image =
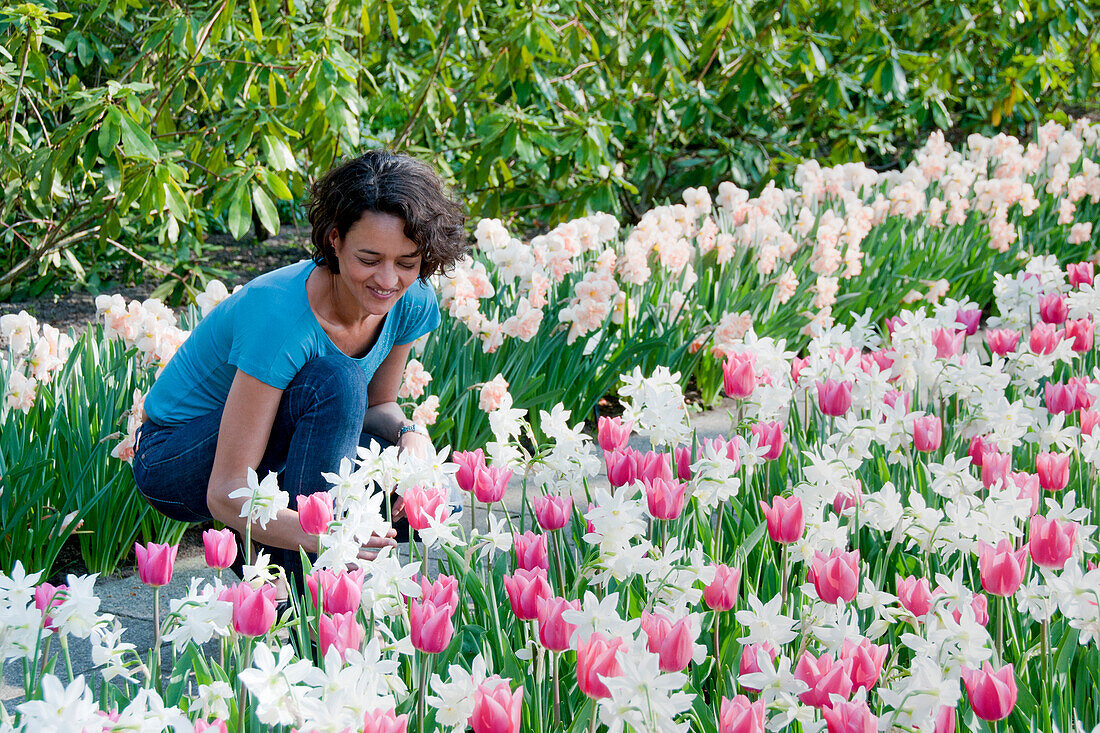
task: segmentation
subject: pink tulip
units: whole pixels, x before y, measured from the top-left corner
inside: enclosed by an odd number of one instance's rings
[[[975,622],[983,626],[987,625],[989,620],[988,605],[988,599],[983,593],[975,593],[972,598],[970,606],[974,616]],[[960,608],[953,608],[952,615],[956,623],[961,623],[962,615]],[[946,593],[942,587],[937,587],[933,593],[934,597]]]
[[[1030,501],[1031,507],[1029,515],[1033,515],[1037,512],[1039,505],[1041,488],[1039,482],[1039,477],[1035,474],[1024,472],[1009,472],[1009,477],[1017,489],[1017,498],[1026,499]]]
[[[641,618],[642,628],[647,637],[647,648],[652,653],[658,654],[660,669],[665,672],[679,672],[686,668],[692,658],[695,636],[692,632],[688,618],[684,618],[674,622],[662,614],[649,614],[643,610]]]
[[[870,374],[872,364],[878,367],[879,371],[884,373],[892,371],[895,360],[895,352],[884,349],[880,349],[861,356],[861,366],[866,373]]]
[[[642,455],[630,447],[609,452],[605,451],[604,455],[608,480],[613,488],[618,488],[634,481],[639,477],[639,461]]]
[[[417,600],[412,600],[409,607],[410,621],[410,640],[414,648],[425,653],[436,654],[445,650],[451,642],[454,631],[450,606],[437,606],[430,601],[426,601],[422,604]]]
[[[226,722],[219,719],[209,722],[199,720],[195,722],[194,733],[227,733],[228,730]],[[105,729],[110,729],[107,725]]]
[[[1071,287],[1078,287],[1084,284],[1092,286],[1094,277],[1094,266],[1092,262],[1086,261],[1076,263],[1070,263],[1066,265],[1066,269],[1069,283]]]
[[[936,358],[944,359],[961,353],[966,332],[962,330],[957,331],[953,329],[938,328],[933,331],[932,342],[937,351]]]
[[[809,357],[797,357],[797,356],[792,359],[791,370],[791,379],[794,384],[798,384],[802,372],[809,362]]]
[[[855,484],[855,485],[839,488],[834,496],[832,503],[833,511],[839,515],[846,516],[851,515],[852,511],[862,505],[863,498],[861,484]]]
[[[876,685],[879,678],[889,649],[887,645],[876,645],[864,638],[857,644],[848,639],[844,639],[840,655],[840,660],[845,666],[852,685],[853,692],[861,687],[869,691]]]
[[[827,733],[878,733],[878,718],[873,714],[865,701],[839,701],[833,705],[822,708],[822,714],[827,726]]]
[[[537,497],[534,501],[534,512],[538,523],[543,530],[550,531],[560,530],[567,525],[572,514],[573,501],[571,497],[548,495]]]
[[[782,544],[790,544],[799,540],[803,533],[805,526],[802,503],[799,497],[791,497],[787,499],[777,495],[773,500],[770,507],[760,500],[760,506],[765,516],[769,537],[775,542]]]
[[[500,466],[479,466],[475,468],[473,494],[478,501],[488,504],[501,501],[503,497],[513,473],[512,469],[499,467]]]
[[[1095,428],[1100,422],[1100,412],[1089,410],[1083,410],[1080,414],[1080,428],[1083,435],[1092,435]]]
[[[942,422],[938,416],[923,416],[914,419],[913,439],[915,450],[922,452],[932,452],[938,450],[942,441]]]
[[[443,574],[439,574],[434,581],[429,582],[427,578],[423,576],[419,579],[421,590],[421,602],[429,601],[438,608],[446,607],[452,615],[456,612],[459,604],[458,587],[457,578]]]
[[[1003,484],[1006,479],[1011,468],[1011,455],[1000,453],[995,450],[988,450],[982,454],[981,481],[987,490],[999,481]]]
[[[1068,316],[1068,307],[1065,299],[1063,295],[1057,293],[1053,293],[1040,297],[1039,304],[1040,317],[1045,323],[1057,325],[1064,323]]]
[[[634,425],[629,422],[624,423],[621,418],[600,416],[597,422],[597,441],[601,449],[609,452],[626,448]]]
[[[1026,544],[1018,550],[1014,550],[1011,542],[1003,538],[996,547],[984,541],[979,541],[979,564],[981,583],[984,590],[996,596],[1005,597],[1012,595],[1018,590],[1023,578],[1028,556],[1028,548]]]
[[[577,626],[563,620],[562,613],[567,610],[580,610],[580,600],[569,600],[559,597],[540,597],[537,602],[537,614],[539,638],[543,647],[551,651],[560,652],[570,648],[571,639],[576,630]]]
[[[815,557],[811,564],[809,572],[809,581],[814,585],[819,597],[826,603],[833,604],[840,600],[851,602],[854,598],[858,589],[859,577],[859,551],[845,552],[836,547],[828,556],[815,550]]]
[[[1044,355],[1052,353],[1063,336],[1063,331],[1056,329],[1054,325],[1047,323],[1039,323],[1034,326],[1029,337],[1029,348],[1034,354]]]
[[[552,594],[551,589],[547,580],[547,574],[546,570],[539,568],[533,570],[517,569],[513,575],[504,575],[504,582],[512,611],[520,620],[532,620],[538,617],[538,598],[549,598]]]
[[[889,336],[892,337],[897,328],[904,325],[904,320],[899,316],[885,318],[885,321]]]
[[[1073,522],[1061,522],[1053,518],[1049,519],[1039,516],[1032,516],[1030,524],[1029,548],[1032,561],[1040,567],[1061,570],[1072,554],[1076,539],[1077,525]]]
[[[705,587],[703,596],[707,607],[717,611],[727,611],[733,608],[736,603],[741,572],[739,568],[732,568],[723,564],[715,564],[715,579]]]
[[[750,702],[749,698],[743,695],[738,695],[732,699],[722,698],[719,717],[718,733],[765,733],[765,701],[761,700]]]
[[[465,452],[457,451],[452,454],[452,461],[459,466],[455,478],[456,482],[461,490],[468,492],[473,491],[475,470],[479,467],[486,467],[486,462],[483,450],[479,448],[473,451]]]
[[[823,654],[816,659],[810,651],[804,651],[797,664],[793,676],[807,685],[809,689],[798,696],[803,703],[819,709],[831,705],[830,695],[838,695],[846,700],[852,692],[852,683],[843,664],[835,661],[831,655]]]
[[[138,572],[141,582],[149,586],[158,587],[166,585],[170,582],[179,545],[150,543],[143,545],[135,543],[134,547],[137,558]]]
[[[736,439],[727,440],[720,436],[716,436],[713,438],[702,438],[700,442],[704,449],[710,449],[716,456],[723,454],[738,467],[740,466],[740,459],[738,446]]]
[[[897,595],[902,606],[917,618],[923,617],[932,609],[933,597],[927,579],[914,576],[909,576],[896,581]]]
[[[218,530],[210,528],[202,533],[206,565],[211,568],[222,569],[231,567],[236,558],[237,552],[236,538],[232,530],[228,528]]]
[[[759,662],[759,653],[763,652],[770,657],[773,664],[778,654],[778,649],[770,642],[765,642],[743,646],[739,664],[739,677],[743,677],[748,674],[754,674],[763,671]],[[749,692],[760,692],[760,689],[752,687],[739,680],[740,686]]]
[[[622,670],[617,659],[617,652],[624,642],[621,638],[609,640],[597,631],[577,647],[577,685],[584,694],[592,699],[607,698],[611,694],[603,679],[616,677],[622,674]]]
[[[644,482],[648,511],[655,519],[670,520],[678,518],[683,511],[685,499],[686,484],[677,480],[667,480],[659,478]]]
[[[365,572],[362,568],[355,571],[319,569],[306,576],[306,583],[311,595],[315,608],[320,608],[325,612],[330,614],[354,612],[360,608],[363,582]]]
[[[751,395],[757,385],[757,377],[755,371],[755,355],[746,353],[734,353],[728,355],[723,364],[723,380],[724,392],[728,397],[742,399]]]
[[[934,722],[934,727],[932,733],[955,733],[956,729],[956,709],[945,705],[940,707],[939,711],[935,717]]]
[[[250,584],[242,582],[224,592],[230,597],[221,599],[233,602],[232,619],[233,626],[238,634],[251,637],[262,636],[270,631],[276,619],[275,590],[274,585],[266,584],[255,590]]]
[[[1067,414],[1075,411],[1077,398],[1075,388],[1068,385],[1049,381],[1044,384],[1044,398],[1047,409],[1052,414]]]
[[[475,733],[519,733],[521,722],[524,686],[519,686],[513,693],[508,682],[495,675],[482,682],[475,691],[473,712],[468,721]]]
[[[406,514],[410,527],[415,530],[423,530],[429,527],[429,518],[433,518],[446,519],[449,515],[449,504],[447,503],[446,490],[441,487],[425,487],[415,486],[406,490],[403,497]]]
[[[229,733],[229,729],[226,726],[226,721],[220,720],[213,720],[208,723],[204,720],[197,720],[195,723],[195,733]],[[109,730],[109,726],[104,725]]]
[[[395,710],[391,709],[377,709],[369,711],[365,714],[364,721],[363,733],[407,733],[408,718],[407,714],[396,715]]]
[[[690,447],[686,446],[678,446],[674,448],[674,454],[676,473],[676,477],[681,481],[689,481],[692,477],[691,467],[692,459],[692,451]]]
[[[768,451],[762,456],[766,460],[777,460],[784,450],[784,436],[782,423],[777,422],[759,422],[752,425],[750,429],[756,445],[768,447]]]
[[[961,672],[971,706],[976,716],[984,721],[994,721],[1006,718],[1015,706],[1018,694],[1013,665],[1008,664],[996,670],[986,661],[979,670],[963,667]]]
[[[1059,491],[1065,488],[1068,484],[1070,472],[1070,465],[1071,453],[1063,453],[1041,452],[1036,459],[1036,471],[1041,486],[1048,491]]]
[[[963,326],[965,331],[966,336],[972,336],[977,332],[982,316],[982,310],[979,308],[965,310],[961,309],[957,311],[956,318],[956,322]]]
[[[969,443],[967,454],[971,460],[971,464],[977,467],[981,468],[983,463],[983,454],[987,451],[996,450],[992,443],[986,441],[987,436],[974,436]]]
[[[1067,380],[1067,384],[1075,389],[1076,397],[1075,406],[1075,410],[1084,411],[1091,410],[1094,399],[1089,392],[1090,386],[1095,383],[1094,380],[1084,377],[1072,377]]]
[[[1009,329],[991,329],[986,332],[986,339],[991,352],[999,356],[1003,356],[1015,352],[1020,338],[1020,333]]]
[[[1093,321],[1086,319],[1081,319],[1077,320],[1066,320],[1064,333],[1065,339],[1072,339],[1071,350],[1077,353],[1084,353],[1092,350],[1095,336]]]
[[[296,500],[299,521],[303,531],[309,534],[319,535],[325,533],[334,516],[333,507],[333,500],[328,491],[320,491],[307,495],[299,495]]]
[[[911,393],[899,390],[889,390],[884,394],[883,399],[884,404],[892,409],[896,407],[898,400],[901,399],[906,412],[910,411],[911,403]]]
[[[57,631],[58,629],[49,613],[51,609],[59,607],[65,598],[68,588],[65,584],[53,585],[47,582],[42,582],[34,588],[34,603],[36,608],[43,616],[43,628],[48,631]]]
[[[639,456],[638,465],[638,479],[645,481],[652,481],[656,479],[673,480],[672,467],[667,453],[648,451]]]
[[[819,408],[823,414],[831,416],[844,416],[851,406],[851,396],[852,384],[848,382],[843,382],[831,378],[817,382],[817,394]]]
[[[343,660],[347,650],[352,649],[356,650],[360,649],[364,636],[364,631],[357,621],[355,612],[330,615],[322,613],[319,620],[319,644],[322,658],[330,647],[334,645]]]
[[[545,571],[549,571],[548,548],[548,537],[544,534],[539,534],[529,531],[522,534],[513,533],[513,543],[517,567],[526,570],[541,569]]]

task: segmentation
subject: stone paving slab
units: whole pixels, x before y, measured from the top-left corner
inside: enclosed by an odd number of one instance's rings
[[[126,629],[121,641],[134,644],[144,660],[154,642],[153,627],[153,590],[141,583],[137,574],[125,577],[103,579],[96,583],[96,591],[101,600],[100,612],[114,613]],[[176,563],[172,582],[161,590],[162,615],[169,607],[169,599],[184,596],[192,578],[214,579],[215,572],[206,567],[201,546],[190,545],[182,548]],[[727,400],[714,409],[692,414],[690,420],[699,437],[711,437],[728,434],[730,429],[730,413],[734,409],[732,401]],[[4,664],[0,692],[0,700],[9,711],[22,700],[22,672],[19,663]],[[89,641],[80,639],[71,639],[70,650],[74,675],[85,675],[90,684],[96,668],[91,659]],[[517,475],[511,479],[502,502],[514,519],[518,519],[522,511],[523,486],[521,476]],[[650,446],[646,438],[633,434],[629,445],[639,450],[648,450]],[[460,513],[464,530],[468,533],[471,528],[472,515],[468,506]],[[478,528],[486,529],[485,511],[479,506],[476,516]],[[54,672],[66,680],[63,659],[58,655]],[[601,473],[590,485],[609,487],[605,474]],[[583,486],[578,485],[574,493],[576,499],[584,498]],[[55,642],[50,652],[56,655],[60,650]],[[164,649],[162,658],[167,662],[170,652]],[[430,553],[429,558],[438,559],[440,553]],[[499,506],[493,509],[499,514]]]

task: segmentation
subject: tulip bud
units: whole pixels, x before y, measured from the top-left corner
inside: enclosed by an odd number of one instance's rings
[[[558,597],[539,597],[537,603],[537,610],[538,628],[540,643],[550,651],[561,652],[569,649],[572,636],[577,629],[576,625],[567,622],[562,618],[562,613],[567,610],[580,610],[580,604],[578,600],[568,600]]]
[[[236,537],[232,530],[227,527],[221,530],[208,529],[202,533],[206,563],[210,568],[223,569],[231,567],[236,558],[237,552]]]
[[[914,419],[914,431],[913,436],[915,449],[921,452],[932,452],[938,450],[942,441],[942,424],[940,418],[935,416],[923,416]]]
[[[319,491],[308,495],[299,495],[296,499],[299,522],[302,528],[306,533],[316,535],[324,534],[334,517],[332,496],[326,491]]]
[[[844,416],[851,406],[851,396],[852,384],[848,382],[842,382],[831,378],[817,383],[819,408],[823,414],[831,416]]]
[[[738,695],[732,699],[722,698],[719,716],[718,733],[765,733],[765,701],[761,700],[750,702],[749,698],[743,695]]]
[[[590,635],[577,649],[577,685],[584,694],[595,699],[610,697],[610,691],[602,678],[617,677],[623,673],[616,657],[618,649],[623,645],[623,640],[619,638],[609,640],[598,632]]]
[[[524,686],[519,686],[513,693],[508,682],[495,675],[486,680],[475,689],[473,712],[468,721],[475,733],[519,733],[521,724],[523,694]]]
[[[781,544],[790,544],[798,541],[801,537],[805,527],[802,504],[800,497],[791,497],[787,500],[781,496],[775,496],[770,507],[761,500],[760,505],[766,519],[768,533],[770,538],[774,541]]]
[[[573,499],[568,497],[548,495],[536,497],[534,501],[534,510],[536,518],[541,528],[547,531],[553,531],[561,529],[567,525],[572,514]]]
[[[707,607],[717,611],[727,611],[733,608],[736,603],[738,592],[738,587],[741,576],[741,570],[722,564],[715,564],[715,579],[705,587],[703,596]]]
[[[1061,570],[1071,556],[1076,539],[1077,525],[1072,522],[1061,522],[1053,518],[1049,519],[1039,516],[1031,517],[1029,545],[1031,560],[1041,567],[1052,569]]]
[[[754,438],[754,443],[759,446],[768,446],[768,451],[762,456],[766,460],[777,460],[784,450],[784,441],[783,426],[779,421],[774,422],[759,422],[751,426],[751,433]]]
[[[849,603],[854,599],[858,589],[859,575],[859,550],[848,552],[836,548],[827,556],[819,551],[815,551],[815,557],[811,564],[809,572],[809,580],[814,585],[819,597],[826,603],[835,604],[839,599]]]
[[[455,480],[461,490],[468,492],[473,491],[475,468],[486,466],[485,457],[481,448],[467,452],[457,451],[452,454],[452,461],[459,466],[455,476]]]
[[[609,452],[626,448],[633,426],[631,422],[623,423],[622,418],[600,416],[597,422],[597,442],[602,450]]]
[[[149,543],[143,546],[135,542],[134,548],[136,552],[139,578],[144,584],[155,587],[167,585],[171,581],[176,557],[179,545],[170,546],[166,544]]]
[[[995,670],[988,662],[984,662],[980,670],[971,669],[964,666],[961,673],[972,709],[977,717],[986,721],[994,721],[1006,718],[1015,706],[1018,692],[1012,663]]]
[[[742,399],[751,395],[755,388],[757,381],[755,370],[755,355],[746,353],[735,353],[727,356],[723,364],[723,380],[724,392],[728,397]]]
[[[1015,593],[1021,584],[1028,557],[1028,548],[1026,544],[1018,550],[1014,550],[1010,541],[1003,538],[996,547],[984,541],[979,541],[979,566],[982,586],[988,592],[997,596],[1006,597]]]
[[[547,535],[529,531],[522,534],[513,533],[513,545],[518,569],[528,570],[541,569],[545,571],[549,571],[548,548]]]
[[[1071,453],[1062,453],[1040,452],[1036,460],[1036,471],[1041,486],[1048,491],[1060,491],[1068,485],[1070,470]]]
[[[410,640],[414,648],[425,653],[434,654],[440,653],[448,647],[454,632],[450,607],[444,605],[438,607],[430,601],[426,601],[422,604],[414,599],[410,604]]]
[[[513,575],[504,575],[504,582],[512,612],[521,620],[529,620],[536,619],[538,615],[538,599],[551,597],[551,590],[547,580],[547,573],[545,569],[538,568],[533,570],[517,569]]]

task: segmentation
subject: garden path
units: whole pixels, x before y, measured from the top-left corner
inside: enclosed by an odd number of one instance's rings
[[[142,584],[136,573],[125,577],[107,579],[96,583],[96,591],[101,601],[100,612],[114,613],[126,629],[121,641],[134,644],[137,652],[144,660],[154,642],[153,627],[153,590]],[[201,545],[184,544],[177,558],[172,582],[163,589],[161,595],[162,613],[167,613],[170,599],[184,596],[193,578],[211,580],[216,572],[206,567]],[[701,438],[728,434],[733,401],[725,400],[715,408],[692,414],[691,423]],[[99,683],[98,667],[92,662],[90,644],[85,639],[73,639],[70,644],[70,654],[74,675],[83,675],[93,688]],[[20,664],[10,662],[4,665],[0,694],[0,700],[10,712],[22,699],[22,668]],[[523,493],[521,476],[513,476],[502,502],[516,519],[522,506]],[[66,681],[65,661],[55,643],[51,649],[55,674]],[[634,434],[631,438],[631,447],[645,451],[650,447],[646,439]],[[462,521],[467,534],[471,528],[471,513],[468,507],[462,513]],[[485,529],[485,511],[479,508],[476,517],[478,528]],[[602,471],[592,485],[608,487],[606,474]],[[574,493],[577,500],[584,498],[583,487],[578,486]],[[170,649],[162,650],[164,663],[169,664]],[[216,643],[208,651],[216,653]]]

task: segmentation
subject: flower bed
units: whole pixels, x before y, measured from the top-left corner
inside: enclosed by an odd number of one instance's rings
[[[321,550],[304,597],[293,599],[295,610],[277,616],[265,558],[251,559],[244,584],[195,583],[184,598],[170,599],[160,632],[173,646],[169,686],[122,642],[118,620],[98,613],[93,577],[70,576],[60,594],[17,569],[0,581],[0,646],[6,659],[24,659],[27,696],[14,723],[28,726],[131,730],[137,720],[148,729],[242,730],[274,725],[284,730],[673,731],[1090,730],[1100,722],[1100,573],[1094,541],[1100,443],[1094,321],[1100,311],[1089,262],[1060,267],[1054,257],[1038,257],[994,278],[994,311],[979,334],[972,301],[958,300],[898,312],[881,332],[864,320],[823,329],[797,357],[784,342],[749,330],[723,347],[722,389],[736,399],[728,436],[695,443],[678,376],[664,367],[623,373],[619,393],[627,409],[621,419],[601,419],[595,445],[561,404],[541,413],[536,435],[500,381],[480,390],[493,438],[477,449],[419,466],[388,451],[364,451],[326,478],[332,488],[301,513]],[[384,527],[382,496],[391,489],[404,495],[411,523],[422,533],[409,564],[390,553],[349,570],[362,539]],[[38,666],[44,642],[54,634],[89,636],[110,681],[94,692],[83,678],[64,683]],[[453,475],[488,524],[466,537],[443,501],[447,475]],[[530,510],[516,522],[493,512],[510,471],[523,474]],[[172,549],[153,546],[138,556],[145,582],[161,585],[171,573]],[[244,510],[260,522],[276,499],[274,482],[252,477]],[[210,533],[209,562],[227,566],[225,546]],[[650,439],[645,453],[625,446],[632,432]],[[212,639],[223,649],[212,659],[195,646]],[[600,452],[611,490],[591,483],[601,471]],[[430,546],[443,557],[437,570],[424,559]]]

